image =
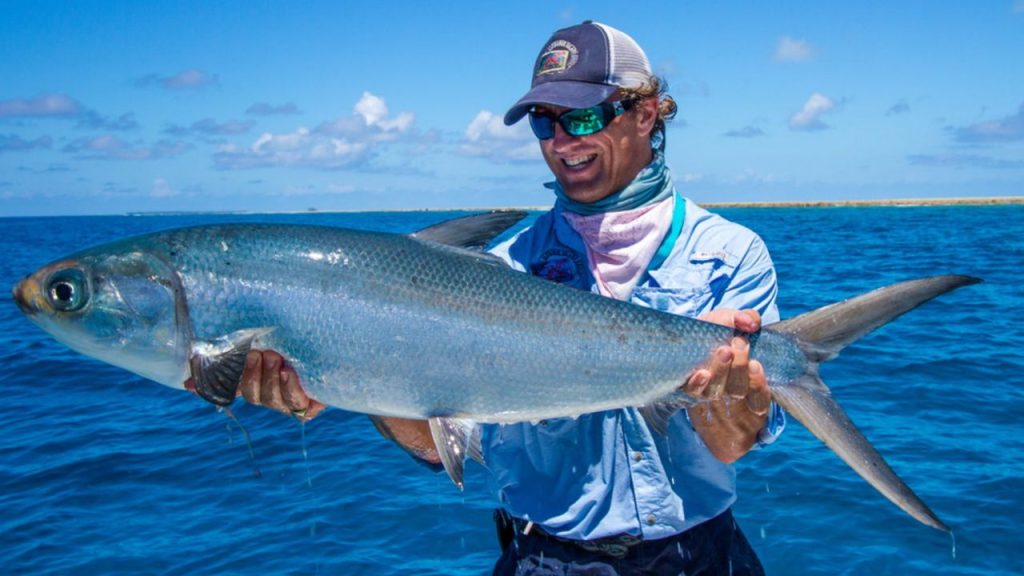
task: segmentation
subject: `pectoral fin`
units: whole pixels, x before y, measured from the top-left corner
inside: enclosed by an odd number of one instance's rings
[[[271,332],[273,328],[258,328],[237,331],[210,342],[197,342],[193,347],[190,359],[190,370],[196,392],[204,399],[218,406],[226,406],[233,402],[245,367],[245,358],[252,347],[253,341]]]
[[[484,460],[482,454],[480,435],[480,428],[473,421],[455,418],[444,418],[436,417],[429,419],[429,428],[443,466],[455,485],[461,490],[463,486],[463,475],[464,463],[467,456],[483,464]]]
[[[672,416],[679,410],[694,404],[693,398],[681,391],[676,391],[668,397],[648,405],[638,407],[637,409],[645,421],[649,429],[662,436],[666,436],[668,432],[669,421]]]

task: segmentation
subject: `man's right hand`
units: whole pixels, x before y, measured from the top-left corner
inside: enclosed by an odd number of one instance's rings
[[[325,405],[307,396],[301,386],[298,375],[279,353],[271,350],[252,350],[248,353],[238,393],[252,404],[266,407],[295,417],[301,421],[309,421],[325,409]]]
[[[326,408],[324,404],[308,396],[302,388],[297,374],[279,353],[271,350],[253,350],[248,353],[238,393],[253,405],[262,406],[293,416],[302,421],[307,421],[315,417]],[[426,421],[370,416],[375,425],[382,435],[398,444],[411,454],[430,463],[437,464],[440,460]]]

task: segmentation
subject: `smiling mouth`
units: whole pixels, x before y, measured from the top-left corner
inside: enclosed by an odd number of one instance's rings
[[[587,165],[595,159],[596,159],[597,155],[590,155],[564,159],[562,161],[565,166],[569,168],[580,168]]]

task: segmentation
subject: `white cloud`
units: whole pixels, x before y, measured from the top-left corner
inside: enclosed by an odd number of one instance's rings
[[[281,115],[296,114],[300,113],[298,108],[292,101],[282,105],[274,105],[264,102],[259,102],[252,105],[246,110],[246,114],[266,116],[275,115]]]
[[[740,129],[729,130],[723,134],[723,136],[733,138],[753,138],[765,136],[765,132],[759,127],[752,125],[748,125]]]
[[[773,59],[777,62],[799,62],[811,60],[816,55],[817,51],[812,45],[803,40],[798,40],[784,35],[779,41],[774,52]]]
[[[726,183],[735,185],[752,184],[770,184],[774,183],[778,180],[776,176],[772,174],[765,174],[750,169],[746,169],[741,172],[733,175],[724,180]]]
[[[1004,170],[1008,169],[1015,170],[1024,169],[1024,160],[1016,159],[1008,159],[972,154],[948,153],[944,154],[927,154],[911,155],[906,158],[910,165],[951,168],[959,169],[966,168],[978,168]]]
[[[526,121],[522,121],[512,126],[506,126],[503,121],[503,117],[483,109],[471,120],[457,149],[459,155],[474,157],[482,157],[499,162],[536,160],[541,158],[536,139],[529,128]]]
[[[84,110],[80,115],[76,128],[90,130],[117,131],[129,131],[137,129],[139,125],[135,119],[133,113],[126,113],[114,118],[104,116],[93,110]]]
[[[188,127],[173,125],[167,127],[161,132],[176,137],[183,137],[193,135],[209,138],[240,135],[248,132],[256,122],[248,121],[229,120],[224,122],[219,122],[211,118],[204,118],[193,123]]]
[[[187,69],[176,74],[168,76],[160,76],[155,74],[151,74],[138,79],[135,83],[137,87],[145,87],[156,85],[171,90],[197,89],[219,84],[219,78],[216,74],[211,74],[199,69]]]
[[[1024,140],[1024,104],[1021,104],[1017,112],[996,120],[980,122],[968,126],[956,128],[953,133],[957,141],[971,143],[988,143],[1011,142]]]
[[[835,103],[828,97],[819,93],[813,93],[803,106],[801,110],[791,116],[788,123],[790,128],[794,130],[809,131],[814,131],[827,129],[830,127],[823,123],[820,118],[822,115],[830,111],[835,107]]]
[[[901,99],[887,110],[885,116],[892,116],[909,113],[910,109],[909,105],[905,99]]]
[[[401,132],[407,130],[414,120],[413,113],[403,112],[393,119],[389,118],[389,111],[383,99],[365,91],[360,100],[354,107],[355,114],[362,117],[367,127],[378,127],[386,132],[396,131]]]
[[[311,130],[305,127],[300,127],[290,133],[276,134],[268,132],[262,134],[249,147],[241,147],[234,144],[225,145],[213,156],[216,166],[223,169],[241,169],[276,166],[302,167],[331,170],[349,168],[365,163],[382,144],[397,140],[410,131],[415,117],[411,112],[403,112],[392,118],[384,100],[368,92],[364,93],[353,109],[353,114],[330,122],[326,122]]]
[[[31,140],[27,140],[15,134],[0,134],[0,153],[12,151],[25,151],[40,148],[49,148],[52,143],[52,139],[47,136],[42,136]]]
[[[81,129],[127,131],[137,129],[138,125],[132,113],[126,113],[114,118],[105,116],[96,111],[84,107],[75,99],[63,94],[52,93],[38,95],[32,98],[19,98],[0,101],[0,118],[42,118],[79,119],[76,128]]]
[[[63,94],[42,94],[33,98],[27,99],[15,99],[0,101],[0,118],[11,117],[58,117],[77,116],[83,112],[81,105],[75,100]]]
[[[209,135],[236,135],[246,133],[253,126],[253,122],[247,122],[230,120],[222,123],[217,122],[211,118],[205,118],[196,122],[192,125],[192,129],[198,132]]]
[[[154,198],[164,198],[177,196],[179,192],[172,188],[165,178],[156,178],[151,189],[150,196]]]
[[[125,141],[115,136],[106,135],[90,138],[82,138],[71,142],[63,148],[64,152],[73,154],[83,159],[118,160],[145,160],[176,157],[191,149],[188,144],[178,141],[161,140],[152,146],[143,146]]]

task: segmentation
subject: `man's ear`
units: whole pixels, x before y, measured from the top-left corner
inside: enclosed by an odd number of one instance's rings
[[[657,97],[649,97],[638,101],[633,105],[637,115],[637,126],[643,136],[649,136],[653,130],[658,117],[658,109],[659,101]]]

